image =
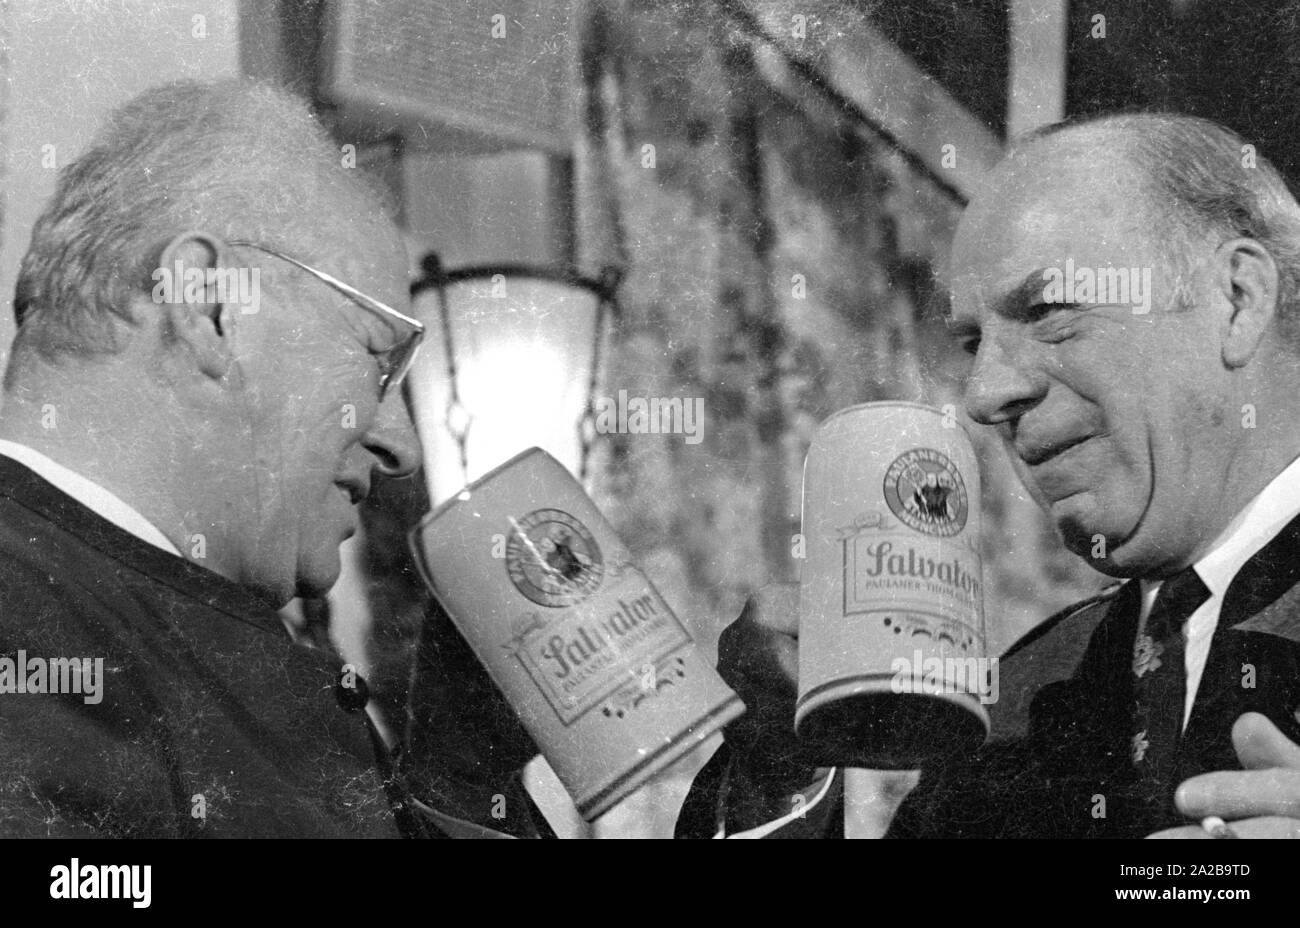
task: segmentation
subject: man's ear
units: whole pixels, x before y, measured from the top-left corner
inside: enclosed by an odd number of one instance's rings
[[[234,327],[239,314],[238,292],[217,284],[228,275],[208,273],[216,268],[230,268],[229,247],[220,239],[205,232],[192,230],[177,235],[164,246],[153,274],[153,301],[162,318],[161,332],[167,346],[185,348],[204,375],[219,380],[226,376],[232,364]]]
[[[1230,368],[1242,367],[1254,356],[1277,313],[1279,280],[1276,264],[1267,249],[1255,239],[1239,238],[1223,243],[1216,252],[1219,274],[1217,283],[1231,305],[1231,311],[1224,324],[1222,353],[1224,362]]]

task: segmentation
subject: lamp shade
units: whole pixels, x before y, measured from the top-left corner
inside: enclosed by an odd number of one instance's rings
[[[541,447],[582,479],[585,462],[584,433],[590,440],[595,428],[579,429],[591,405],[618,279],[611,269],[597,281],[566,271],[518,265],[468,268],[445,273],[434,254],[422,260],[424,275],[410,288],[416,313],[426,324],[425,343],[405,382],[424,456],[424,471],[431,503],[434,507],[458,493],[464,486],[528,447]],[[590,831],[544,758],[536,757],[527,766],[524,777],[528,790],[558,835],[587,837]]]
[[[579,424],[593,394],[593,371],[599,364],[612,285],[566,272],[520,266],[480,267],[443,273],[434,260],[425,259],[426,276],[412,287],[417,314],[428,323],[426,340],[408,381],[413,414],[425,455],[425,472],[431,500],[435,505],[456,494],[464,486],[522,450],[535,446],[545,449],[573,472],[580,475],[584,452]]]

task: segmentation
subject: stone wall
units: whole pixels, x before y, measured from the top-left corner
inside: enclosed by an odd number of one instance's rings
[[[943,322],[947,250],[962,206],[881,140],[849,124],[810,117],[765,85],[755,73],[748,45],[709,5],[638,0],[604,5],[589,51],[597,104],[579,169],[582,263],[592,267],[616,258],[628,267],[604,392],[703,398],[707,418],[703,441],[690,446],[680,435],[608,435],[598,445],[596,497],[643,559],[660,562],[661,578],[707,639],[736,614],[746,594],[766,581],[797,578],[789,537],[798,530],[802,458],[817,424],[835,410],[857,403],[892,399],[959,405],[967,360],[947,336]],[[1064,551],[1018,485],[992,435],[975,426],[984,472],[992,644],[1006,645],[1052,607],[1099,581]]]

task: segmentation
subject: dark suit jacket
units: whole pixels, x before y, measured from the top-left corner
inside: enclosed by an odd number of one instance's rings
[[[88,704],[82,695],[0,692],[0,836],[188,837],[247,836],[314,837],[399,836],[440,837],[461,833],[424,817],[411,795],[442,813],[520,837],[551,833],[510,764],[491,764],[493,744],[483,745],[473,701],[487,696],[449,677],[441,662],[445,652],[468,647],[427,622],[417,649],[410,722],[404,747],[393,754],[384,749],[354,700],[346,713],[339,698],[340,662],[334,654],[292,643],[276,611],[240,585],[139,539],[88,509],[12,459],[0,455],[0,659],[103,658],[102,702]]]
[[[142,541],[87,509],[12,459],[0,457],[0,657],[103,659],[102,701],[91,705],[77,694],[0,693],[0,836],[396,836],[399,831],[376,769],[376,755],[361,713],[345,714],[336,696],[340,662],[324,652],[294,645],[275,611],[235,583]]]
[[[1241,769],[1231,742],[1231,726],[1244,711],[1265,714],[1291,739],[1300,743],[1300,521],[1298,517],[1244,566],[1228,588],[1192,713],[1180,745],[1176,774],[1163,801],[1154,802],[1138,789],[1131,772],[1132,652],[1139,612],[1138,583],[1129,582],[1056,615],[1013,646],[1000,661],[1000,702],[990,707],[992,730],[988,743],[973,757],[958,758],[925,773],[896,816],[889,835],[899,837],[1139,837],[1161,828],[1187,824],[1172,806],[1172,789],[1185,778],[1209,771]],[[756,824],[752,802],[740,787],[762,773],[745,770],[737,758],[720,753],[704,771],[686,805],[678,830],[683,837],[712,834],[717,813],[727,816],[730,831]],[[827,812],[783,829],[786,835],[837,837],[842,820],[833,804]]]

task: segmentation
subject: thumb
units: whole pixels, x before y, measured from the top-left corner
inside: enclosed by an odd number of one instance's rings
[[[1256,770],[1272,768],[1287,768],[1300,770],[1300,746],[1286,737],[1268,718],[1259,713],[1249,712],[1239,717],[1232,729],[1233,744],[1243,768],[1247,770]]]

